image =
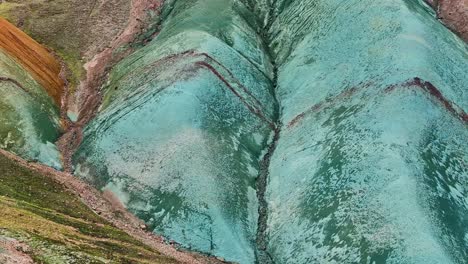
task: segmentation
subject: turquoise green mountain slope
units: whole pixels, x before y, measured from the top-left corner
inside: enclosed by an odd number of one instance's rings
[[[15,138],[28,138],[28,145],[8,140],[5,148],[22,156],[58,168],[64,168],[101,191],[115,196],[126,209],[145,222],[149,230],[187,249],[212,255],[237,263],[468,263],[468,132],[467,128],[468,46],[462,39],[443,25],[432,8],[423,0],[301,0],[165,0],[160,14],[154,15],[155,5],[148,5],[149,19],[134,40],[122,41],[136,32],[119,20],[109,23],[123,32],[96,57],[94,41],[77,47],[86,63],[87,76],[74,95],[79,99],[77,122],[60,123],[57,100],[24,63],[12,60],[0,68],[0,72],[8,70],[17,82],[31,80],[37,99],[22,102],[21,109],[31,109],[27,114],[0,118],[0,132],[15,129]],[[130,18],[149,1],[135,1],[110,10],[130,11]],[[104,10],[102,3],[91,14],[91,21]],[[60,143],[68,146],[57,151],[56,142],[61,133],[65,133]],[[9,96],[16,82],[10,81],[5,91]],[[144,261],[133,255],[121,254],[122,258]],[[11,99],[3,109],[13,109]],[[44,113],[35,119],[30,114]],[[109,41],[104,37],[95,41]]]

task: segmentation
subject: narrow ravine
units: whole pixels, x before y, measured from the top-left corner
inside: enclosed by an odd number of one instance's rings
[[[257,249],[256,260],[257,263],[263,263],[267,264],[274,263],[267,249],[267,241],[266,232],[268,217],[268,204],[265,198],[265,194],[268,182],[270,160],[276,148],[278,141],[280,137],[281,127],[281,123],[276,123],[276,127],[274,133],[272,141],[268,147],[268,150],[263,158],[261,162],[260,168],[260,172],[256,182],[257,194],[259,205],[258,211],[259,215],[256,242]]]
[[[468,208],[462,199],[466,156],[463,146],[468,118],[463,94],[466,51],[464,44],[435,20],[427,8],[416,1],[404,0],[381,4],[370,1],[312,0],[297,1],[279,0],[129,0],[124,8],[106,8],[109,17],[120,17],[115,23],[103,23],[102,28],[116,27],[109,38],[95,38],[80,61],[85,63],[86,75],[74,72],[74,65],[62,54],[52,71],[61,88],[59,97],[25,81],[26,74],[0,77],[1,88],[14,99],[5,98],[9,113],[28,106],[28,113],[6,118],[5,128],[21,132],[20,136],[38,148],[18,156],[0,152],[14,163],[61,183],[96,214],[155,250],[185,263],[207,263],[212,260],[205,255],[217,256],[218,260],[246,264],[360,262],[464,263],[467,230],[463,224]],[[52,96],[55,100],[41,119],[29,114],[43,111],[32,97],[48,104]],[[99,5],[91,3],[84,6],[90,19]],[[29,131],[52,131],[43,139]],[[9,149],[15,143],[8,133],[4,146]],[[145,13],[152,18],[165,17],[145,22]],[[81,78],[79,88],[73,85]]]
[[[125,208],[114,194],[107,192],[103,193],[87,182],[80,179],[74,174],[72,159],[83,140],[83,132],[85,128],[97,115],[103,99],[103,93],[102,89],[112,68],[122,60],[134,52],[140,47],[148,44],[159,32],[163,20],[160,16],[155,23],[145,14],[149,10],[157,11],[159,17],[162,9],[163,1],[133,0],[129,24],[106,49],[96,55],[84,65],[86,75],[79,85],[74,93],[70,93],[70,72],[63,60],[57,54],[53,54],[61,64],[60,78],[64,81],[65,85],[60,107],[60,119],[64,132],[56,143],[62,156],[63,172],[52,170],[47,170],[47,167],[35,163],[30,167],[53,177],[52,178],[62,183],[81,198],[86,205],[100,216],[109,221],[122,230],[165,255],[173,257],[182,263],[222,263],[219,259],[211,255],[184,248],[172,241],[168,241],[163,237],[150,231],[144,222]],[[71,120],[69,113],[75,111],[77,120]]]
[[[269,174],[270,161],[276,149],[280,136],[282,127],[281,118],[281,106],[276,94],[278,73],[278,67],[270,47],[270,39],[268,31],[273,21],[270,15],[274,7],[270,7],[268,17],[270,18],[264,27],[258,30],[257,34],[261,37],[264,47],[273,68],[272,91],[274,99],[275,111],[273,136],[265,154],[260,163],[260,171],[256,183],[257,197],[259,205],[258,212],[259,216],[258,221],[258,225],[256,239],[256,263],[267,264],[275,263],[268,251],[267,244],[268,246],[267,236],[266,232],[268,219],[268,202],[266,201],[265,194],[267,189]],[[255,13],[254,4],[250,4],[251,11]],[[257,20],[259,17],[257,14]]]
[[[257,259],[257,253],[263,255],[266,248],[265,234],[267,219],[267,204],[265,200],[269,163],[279,136],[279,109],[274,94],[276,79],[266,43],[268,43],[263,24],[254,22],[255,14],[237,2],[228,0],[222,2],[226,12],[219,14],[213,10],[216,0],[202,0],[186,6],[182,0],[173,6],[175,12],[165,20],[164,27],[157,39],[121,62],[112,71],[102,110],[85,131],[85,138],[74,158],[77,176],[93,180],[98,187],[117,193],[127,208],[147,223],[148,228],[188,248],[241,263],[270,262]],[[221,28],[193,22],[208,15],[217,21],[232,21],[233,25],[221,24]],[[243,51],[244,44],[251,47],[253,53]],[[234,43],[222,41],[228,36],[235,39]],[[198,186],[211,190],[206,196]],[[257,229],[260,245],[257,251]],[[147,203],[145,208],[140,207],[139,203]],[[128,193],[129,200],[121,196]],[[241,26],[249,31],[238,30]]]
[[[274,262],[267,249],[268,241],[267,237],[268,203],[265,197],[268,184],[270,160],[274,153],[279,140],[282,126],[281,121],[281,110],[280,103],[276,97],[277,79],[277,67],[274,55],[270,47],[270,39],[269,30],[274,20],[272,16],[274,4],[270,4],[267,14],[262,14],[263,10],[257,9],[257,3],[252,3],[247,5],[252,13],[256,16],[257,22],[256,31],[260,41],[259,41],[271,66],[271,93],[273,98],[274,112],[273,118],[267,120],[273,132],[271,136],[269,144],[265,146],[264,157],[260,157],[259,171],[255,186],[258,203],[258,210],[257,231],[254,237],[255,243],[253,251],[255,252],[255,263],[269,264]],[[119,37],[116,42],[111,44],[109,48],[98,54],[89,62],[85,66],[88,72],[85,80],[81,85],[78,96],[78,101],[80,106],[78,120],[68,126],[68,130],[61,138],[58,144],[63,155],[64,167],[66,172],[72,172],[72,157],[80,145],[83,139],[83,129],[95,117],[100,105],[102,101],[101,86],[105,81],[112,65],[116,65],[121,58],[116,58],[112,56],[113,50],[122,45],[119,41],[122,37]],[[207,68],[212,71],[218,76],[217,71],[210,65],[213,63],[223,68],[225,67],[215,60],[210,63],[199,62],[198,64]],[[201,54],[209,60],[213,60],[208,54]],[[138,35],[133,35],[134,41],[138,41]],[[268,17],[268,21],[262,22],[264,17]],[[260,113],[261,111],[255,110],[254,113]],[[228,76],[233,74],[228,71]],[[71,108],[75,107],[72,102]],[[143,45],[147,42],[143,40]],[[212,244],[211,249],[215,248]],[[228,86],[230,85],[224,81]]]
[[[256,240],[256,263],[269,264],[274,263],[267,249],[267,240],[266,233],[268,217],[268,203],[265,198],[265,195],[267,187],[269,174],[270,160],[276,149],[280,135],[282,126],[280,117],[281,113],[280,110],[281,108],[278,100],[276,96],[277,80],[277,67],[269,51],[269,48],[266,44],[267,51],[273,67],[273,71],[272,90],[275,101],[275,107],[276,105],[275,114],[273,136],[271,141],[267,147],[267,150],[260,164],[260,171],[256,182],[257,196],[259,205],[258,212],[259,216],[258,221],[258,226]],[[265,41],[265,39],[262,35],[262,39]]]

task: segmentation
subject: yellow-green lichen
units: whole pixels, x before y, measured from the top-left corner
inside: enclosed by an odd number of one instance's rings
[[[11,9],[12,10],[17,7],[21,6],[21,4],[15,3],[6,2],[2,2],[1,4],[0,2],[0,17],[3,17],[10,20],[14,18],[13,17],[11,13]]]
[[[173,259],[164,256],[141,243],[115,227],[89,209],[76,197],[58,183],[47,177],[22,167],[0,154],[0,236],[11,237],[26,244],[32,249],[26,253],[39,263],[176,263]]]

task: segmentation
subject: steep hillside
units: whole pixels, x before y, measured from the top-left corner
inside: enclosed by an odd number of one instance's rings
[[[434,9],[437,14],[438,19],[444,23],[449,28],[458,34],[462,38],[466,41],[468,41],[468,0],[426,0]]]
[[[164,240],[148,232],[144,224],[126,211],[110,192],[102,194],[85,183],[79,181],[71,175],[60,171],[63,163],[62,155],[55,144],[62,133],[75,125],[63,114],[66,109],[66,82],[63,65],[42,46],[5,20],[0,19],[0,100],[0,213],[0,263],[7,263],[217,263],[218,261],[201,255],[178,251],[173,245],[167,245]]]
[[[85,128],[83,142],[74,156],[75,174],[100,189],[113,192],[129,210],[144,220],[156,232],[173,239],[187,247],[243,263],[364,263],[368,261],[410,263],[463,263],[467,258],[464,222],[468,215],[466,200],[456,198],[457,194],[466,195],[466,149],[463,144],[468,138],[466,130],[468,98],[465,93],[468,69],[466,44],[436,20],[431,9],[420,0],[396,0],[383,3],[372,1],[255,1],[175,0],[166,2],[161,32],[156,38],[114,67],[103,91],[103,102],[96,116]],[[449,165],[438,164],[449,158]]]
[[[23,157],[33,160],[37,160],[56,168],[62,168],[60,156],[54,143],[58,138],[61,129],[59,109],[64,83],[60,76],[61,67],[58,61],[36,42],[5,20],[0,19],[0,90],[2,94],[0,98],[0,148],[12,151]]]
[[[13,263],[21,256],[30,263],[90,263],[152,263],[179,263],[175,260],[164,256],[118,229],[92,211],[75,196],[62,185],[48,177],[19,165],[14,161],[0,154],[0,263]]]
[[[27,35],[4,19],[0,17],[0,49],[12,57],[28,71],[38,83],[45,88],[50,97],[52,97],[57,105],[60,105],[65,85],[64,81],[60,75],[62,68],[59,62],[42,46]]]
[[[468,80],[467,11],[466,0],[429,1],[417,0],[91,0],[0,0],[0,14],[14,24],[0,18],[0,150],[0,253],[0,261],[88,263],[218,263],[224,260],[243,264],[308,263],[365,263],[468,264]],[[35,41],[13,25],[29,33]]]

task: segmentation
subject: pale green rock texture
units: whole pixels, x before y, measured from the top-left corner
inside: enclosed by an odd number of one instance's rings
[[[258,207],[255,184],[263,152],[272,134],[273,122],[276,117],[276,104],[272,89],[273,68],[265,51],[261,39],[256,33],[256,18],[243,4],[233,1],[203,0],[199,1],[170,1],[166,3],[164,24],[157,38],[134,54],[125,59],[112,70],[108,84],[104,89],[105,96],[99,114],[86,128],[82,145],[75,155],[76,174],[92,182],[101,189],[115,192],[128,209],[146,221],[156,232],[176,241],[185,247],[223,257],[228,260],[252,264],[255,260],[255,242],[257,229]]]
[[[274,1],[194,0],[180,1],[172,0],[165,3],[162,30],[155,39],[112,69],[108,83],[104,88],[104,100],[97,116],[86,128],[82,145],[74,157],[75,173],[101,189],[113,191],[128,209],[146,221],[154,230],[185,247],[244,263],[468,263],[468,233],[467,114],[468,53],[466,44],[437,21],[432,10],[422,1],[412,0],[371,1],[367,0],[282,0]],[[256,182],[267,170],[268,174],[264,196]]]
[[[0,49],[0,148],[13,152],[27,159],[38,161],[56,168],[61,168],[60,154],[54,144],[58,137],[60,129],[59,120],[59,110],[44,88],[38,84],[26,70],[11,57]]]
[[[421,1],[349,1],[329,0],[325,1],[276,1],[269,13],[267,28],[278,68],[278,84],[276,92],[280,103],[282,128],[278,145],[271,160],[266,194],[268,218],[265,236],[268,243],[267,251],[275,263],[467,263],[468,249],[468,200],[467,147],[468,137],[466,109],[468,105],[467,88],[468,56],[466,44],[435,20],[431,10]]]

